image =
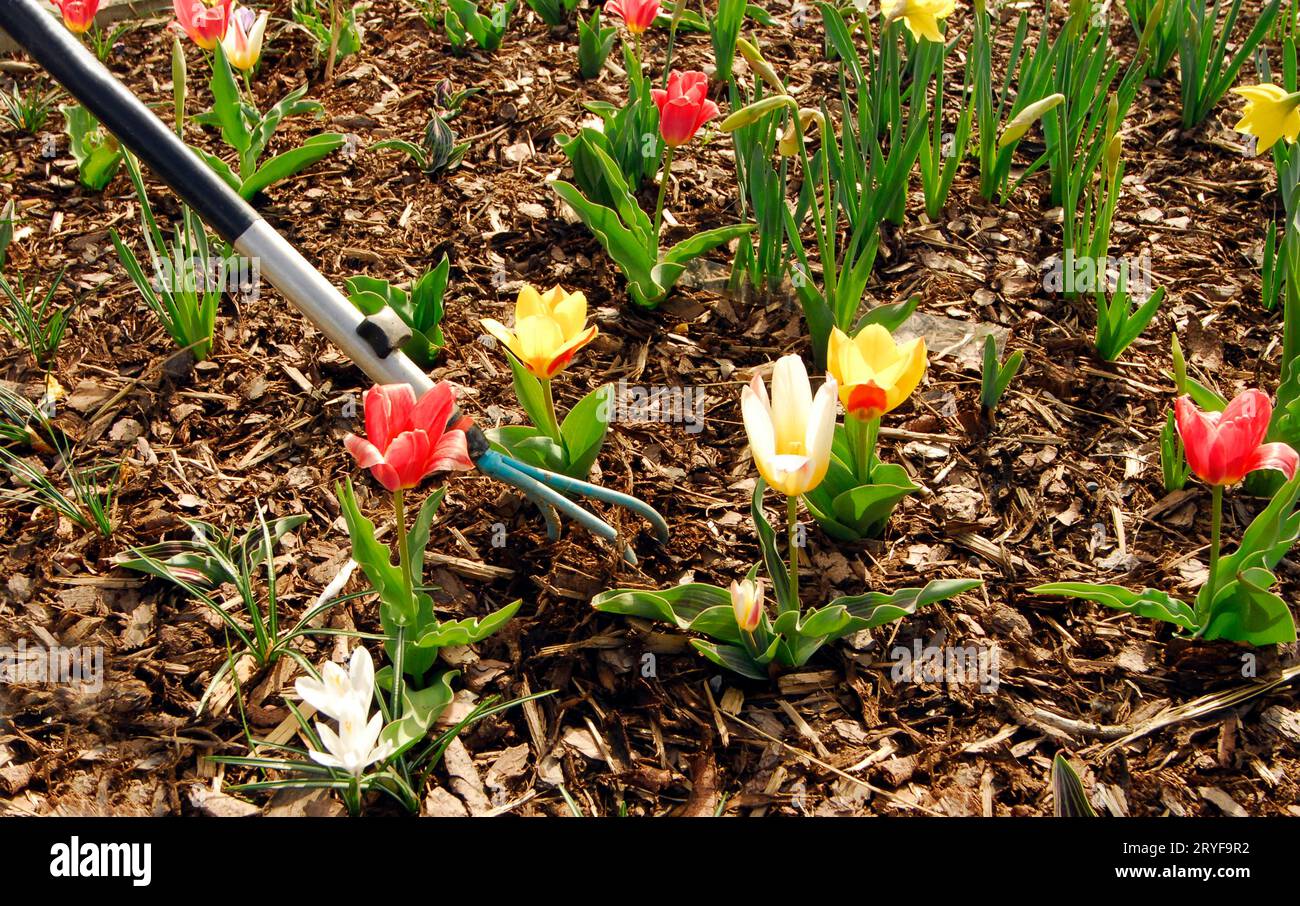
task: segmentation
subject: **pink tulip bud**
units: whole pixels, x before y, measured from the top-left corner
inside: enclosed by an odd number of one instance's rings
[[[1211,485],[1227,486],[1239,482],[1250,472],[1261,469],[1273,469],[1283,472],[1289,480],[1294,476],[1300,458],[1292,447],[1284,443],[1263,443],[1271,421],[1272,407],[1269,397],[1260,390],[1252,389],[1239,394],[1222,412],[1203,412],[1186,394],[1176,401],[1175,412],[1177,428],[1185,448],[1187,461],[1193,473]]]
[[[217,0],[216,5],[210,6],[200,0],[173,0],[176,23],[197,45],[211,52],[225,36],[229,22],[232,0]]]
[[[59,9],[66,27],[74,34],[80,35],[89,30],[92,25],[99,6],[99,0],[53,0]]]

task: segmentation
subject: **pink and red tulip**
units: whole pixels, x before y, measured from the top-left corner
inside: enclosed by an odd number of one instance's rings
[[[393,492],[416,487],[424,478],[439,471],[472,469],[473,463],[469,456],[466,435],[460,428],[447,429],[447,423],[455,407],[455,395],[449,383],[440,382],[417,402],[412,387],[407,384],[376,385],[364,394],[365,439],[349,433],[343,443],[361,468],[370,469],[373,476],[388,490]]]
[[[65,25],[73,34],[80,35],[89,30],[92,25],[99,6],[99,0],[52,0],[59,8]]]
[[[635,35],[641,34],[651,26],[659,14],[661,5],[659,0],[608,0],[604,6],[605,12],[615,14],[622,18],[629,31]]]
[[[215,4],[210,6],[201,0],[173,0],[176,22],[185,33],[199,46],[205,50],[212,51],[225,36],[229,22],[232,0],[218,0]]]
[[[686,143],[692,138],[703,124],[718,116],[720,111],[717,105],[707,97],[708,87],[708,77],[701,71],[673,71],[670,75],[666,89],[652,89],[652,96],[659,111],[661,135],[668,146],[674,148]]]
[[[1193,473],[1209,484],[1220,486],[1232,485],[1240,481],[1250,472],[1261,469],[1273,469],[1283,472],[1289,480],[1294,477],[1300,458],[1292,447],[1284,443],[1263,443],[1273,413],[1270,398],[1260,390],[1252,389],[1244,392],[1231,401],[1223,412],[1203,412],[1186,394],[1176,401],[1175,412],[1177,428],[1185,448],[1187,461]]]

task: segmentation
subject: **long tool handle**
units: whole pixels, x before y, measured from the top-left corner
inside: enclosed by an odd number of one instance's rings
[[[55,17],[33,0],[0,0],[0,27],[129,149],[243,256],[257,259],[260,273],[376,383],[410,383],[419,397],[434,386],[426,374],[400,351],[403,325],[393,323],[393,316],[366,318],[313,266],[87,50]]]

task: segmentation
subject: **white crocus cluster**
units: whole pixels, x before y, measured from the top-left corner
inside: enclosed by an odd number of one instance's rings
[[[384,724],[381,712],[369,714],[374,695],[374,666],[371,656],[363,646],[353,652],[347,671],[333,662],[326,663],[319,680],[308,677],[298,679],[294,686],[302,700],[316,708],[318,712],[338,722],[337,732],[318,720],[316,728],[326,752],[310,751],[310,757],[319,764],[343,770],[359,778],[365,768],[388,757],[392,751],[392,742],[378,743]]]

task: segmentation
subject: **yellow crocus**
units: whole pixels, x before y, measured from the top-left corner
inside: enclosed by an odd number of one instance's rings
[[[1234,128],[1238,131],[1256,137],[1256,152],[1262,154],[1283,138],[1289,143],[1295,143],[1300,132],[1300,92],[1289,94],[1282,88],[1276,85],[1265,83],[1256,85],[1233,87],[1232,92],[1245,98],[1247,102],[1241,118]]]
[[[804,364],[796,354],[780,358],[774,367],[770,400],[762,378],[756,375],[742,393],[742,415],[752,454],[759,472],[770,486],[788,497],[796,497],[815,489],[824,479],[829,466],[836,416],[836,380],[828,376],[814,398]]]
[[[926,348],[923,337],[899,345],[884,326],[872,323],[852,338],[837,328],[832,329],[828,350],[828,369],[838,383],[840,399],[851,416],[866,420],[876,419],[900,405],[915,390],[927,368]]]
[[[549,380],[565,369],[576,352],[595,338],[598,332],[597,326],[586,326],[587,300],[582,292],[569,293],[557,286],[543,294],[527,284],[518,294],[515,311],[515,322],[513,330],[493,319],[481,319],[482,326],[511,352],[520,363],[539,379]]]
[[[927,40],[938,43],[943,42],[944,37],[939,28],[939,22],[953,12],[955,7],[955,0],[882,0],[881,8],[886,24],[901,18],[909,31],[916,40]]]

